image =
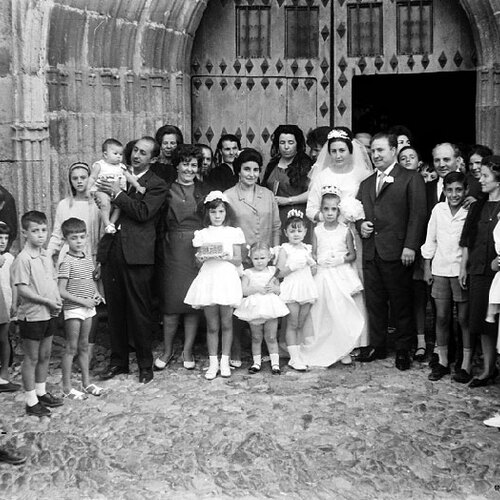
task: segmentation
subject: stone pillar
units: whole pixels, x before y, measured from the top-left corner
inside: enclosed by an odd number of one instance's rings
[[[482,68],[478,70],[478,75],[476,109],[476,129],[477,141],[492,148],[496,154],[500,154],[500,64],[495,64],[493,68]]]
[[[50,4],[48,0],[35,3],[27,0],[11,0],[12,16],[12,34],[13,44],[12,75],[16,91],[13,93],[14,113],[11,129],[12,147],[17,185],[13,193],[16,198],[20,214],[28,210],[40,210],[46,212],[50,220],[51,214],[51,203],[53,196],[58,194],[51,182],[49,154],[49,139],[47,117],[47,91],[45,71],[46,63],[46,41]]]

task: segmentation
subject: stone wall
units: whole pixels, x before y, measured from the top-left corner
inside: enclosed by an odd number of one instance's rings
[[[152,134],[158,125],[168,122],[180,125],[189,141],[191,128],[190,71],[189,64],[193,38],[208,0],[4,0],[0,16],[0,180],[17,197],[20,212],[30,209],[45,210],[50,216],[64,191],[67,166],[76,159],[91,162],[99,156],[101,140],[111,135],[125,142],[146,133]],[[478,54],[477,140],[491,145],[500,150],[500,0],[460,0],[470,20]]]

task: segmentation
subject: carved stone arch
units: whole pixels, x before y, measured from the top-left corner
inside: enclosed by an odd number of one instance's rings
[[[476,136],[478,142],[488,145],[496,152],[500,152],[500,137],[498,133],[500,129],[500,4],[498,0],[460,0],[461,5],[469,18],[476,47],[478,59],[477,78],[476,119]]]

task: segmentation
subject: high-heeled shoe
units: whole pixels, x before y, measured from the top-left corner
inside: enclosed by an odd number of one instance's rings
[[[156,371],[163,371],[167,366],[170,362],[174,356],[173,352],[166,361],[163,361],[160,357],[155,359],[154,363],[153,364],[153,369]]]
[[[182,352],[182,357],[183,367],[188,370],[193,370],[195,367],[195,363],[194,356],[192,361],[186,361],[185,359],[184,352]]]

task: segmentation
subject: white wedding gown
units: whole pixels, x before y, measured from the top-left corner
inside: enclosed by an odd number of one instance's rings
[[[345,173],[334,172],[331,168],[326,168],[315,176],[310,187],[308,197],[306,209],[306,214],[309,219],[313,220],[315,215],[320,211],[322,192],[322,188],[326,186],[336,186],[340,191],[341,200],[346,197],[356,197],[361,182],[367,175],[361,178],[359,172],[354,169],[352,171]],[[363,347],[369,345],[368,334],[368,325],[366,309],[364,302],[364,294],[359,294],[354,298],[365,319],[365,323],[358,341],[354,347]],[[355,266],[358,272],[361,281],[363,281],[362,266],[362,246],[361,239],[353,223],[349,223],[349,227],[353,235],[356,252],[356,257]]]

